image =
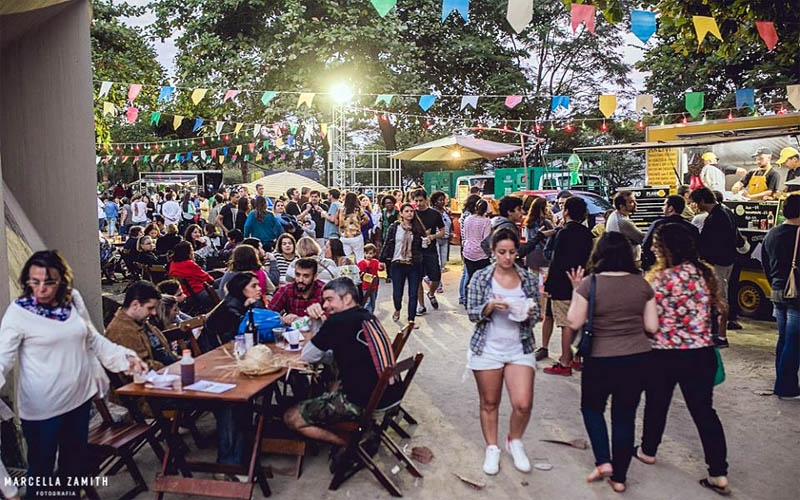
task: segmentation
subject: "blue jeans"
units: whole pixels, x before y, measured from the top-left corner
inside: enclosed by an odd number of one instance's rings
[[[402,308],[402,301],[403,291],[406,280],[408,281],[408,321],[414,321],[416,315],[416,311],[418,296],[418,289],[421,277],[421,270],[419,265],[411,264],[412,265],[393,262],[390,267],[390,273],[392,281],[394,310],[399,312]]]
[[[106,222],[109,236],[113,236],[117,234],[117,219],[115,218],[106,218]]]
[[[56,455],[58,455],[58,474],[61,478],[83,476],[90,472],[86,469],[88,446],[89,412],[91,404],[90,400],[67,413],[39,421],[22,420],[22,428],[28,449],[27,456],[29,477],[55,477]],[[61,479],[61,487],[44,487],[28,486],[25,498],[36,498],[39,492],[47,491],[74,492],[77,498],[78,488],[68,488],[66,479]]]
[[[800,309],[794,308],[781,303],[775,303],[773,314],[777,321],[778,333],[778,339],[776,347],[776,379],[774,387],[774,394],[778,396],[789,397],[800,395],[800,387],[798,383],[798,371],[800,367]]]
[[[466,290],[468,275],[466,265],[462,265],[462,273],[459,285],[459,304],[466,305]]]
[[[217,462],[223,464],[244,464],[246,452],[246,443],[252,443],[252,438],[248,439],[252,425],[252,409],[247,405],[227,406],[214,412],[217,423],[217,439],[218,449]]]

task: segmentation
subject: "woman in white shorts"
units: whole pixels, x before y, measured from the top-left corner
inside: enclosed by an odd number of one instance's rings
[[[519,471],[528,472],[531,467],[521,439],[531,415],[535,367],[533,325],[540,319],[538,283],[531,272],[515,263],[520,242],[518,234],[508,229],[499,229],[492,234],[491,245],[495,263],[476,272],[471,279],[468,288],[468,317],[476,324],[467,358],[467,368],[473,371],[479,391],[481,428],[487,445],[483,469],[486,474],[496,474],[499,470],[501,450],[497,445],[498,425],[498,411],[504,379],[511,401],[512,410],[509,429],[505,445]]]

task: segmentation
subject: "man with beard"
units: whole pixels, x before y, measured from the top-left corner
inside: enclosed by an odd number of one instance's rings
[[[614,197],[613,201],[615,210],[609,217],[606,223],[606,232],[618,232],[624,234],[632,245],[635,261],[638,268],[641,264],[641,245],[644,239],[644,233],[630,220],[630,216],[636,211],[637,205],[635,195],[629,191],[620,191]]]
[[[281,320],[284,324],[289,325],[300,317],[307,315],[307,309],[313,304],[320,304],[322,300],[322,292],[324,283],[316,278],[318,268],[317,263],[314,259],[302,258],[295,263],[295,278],[293,282],[285,285],[278,289],[269,304],[267,308],[282,315]]]
[[[321,248],[324,248],[325,241],[324,236],[326,214],[328,210],[328,205],[324,202],[321,201],[321,193],[317,190],[310,190],[309,202],[303,205],[303,213],[309,214],[315,225],[315,237]]]

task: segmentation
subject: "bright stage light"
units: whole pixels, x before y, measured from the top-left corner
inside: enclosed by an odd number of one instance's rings
[[[338,83],[331,88],[330,93],[336,103],[341,104],[345,104],[350,102],[353,96],[353,92],[346,84],[342,83]]]

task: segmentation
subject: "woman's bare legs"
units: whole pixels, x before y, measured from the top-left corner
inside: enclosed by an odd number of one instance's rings
[[[528,366],[508,364],[504,366],[503,375],[508,393],[511,401],[512,411],[510,418],[510,425],[508,435],[509,439],[521,439],[530,419],[533,401],[534,379],[535,372],[533,368]]]
[[[498,421],[498,409],[502,393],[503,369],[496,369],[492,370],[473,370],[478,389],[480,401],[480,422],[483,435],[487,445],[497,445]]]

